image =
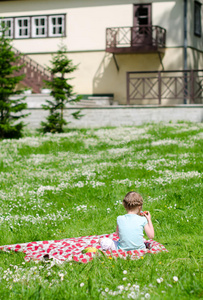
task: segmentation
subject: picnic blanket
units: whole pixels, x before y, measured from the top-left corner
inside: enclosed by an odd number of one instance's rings
[[[87,263],[93,259],[95,255],[99,255],[100,251],[95,253],[93,252],[83,253],[86,248],[90,247],[94,247],[101,251],[99,243],[99,238],[110,237],[114,240],[118,240],[119,239],[115,232],[112,234],[97,235],[89,236],[85,236],[74,238],[68,238],[59,240],[39,241],[0,246],[0,250],[5,251],[9,251],[24,252],[26,255],[24,259],[27,261],[33,260],[38,261],[42,261],[52,259],[57,262],[61,263],[65,261],[74,261],[83,263]],[[152,253],[152,254],[168,250],[161,244],[153,240],[148,240],[144,242],[147,245],[148,249],[141,250],[125,251],[121,250],[111,251],[102,251],[106,256],[110,258],[114,258],[119,257],[125,259],[137,259],[142,258],[144,254],[148,253]]]

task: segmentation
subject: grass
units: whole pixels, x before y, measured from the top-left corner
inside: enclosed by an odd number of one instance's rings
[[[133,127],[129,127],[71,130],[64,134],[27,136],[19,140],[0,140],[0,245],[19,243],[40,240],[49,240],[115,232],[116,216],[126,213],[120,202],[129,190],[136,190],[144,197],[144,210],[150,210],[155,230],[155,239],[166,247],[169,252],[146,256],[142,259],[136,261],[99,257],[86,264],[71,262],[55,265],[48,263],[24,262],[24,253],[0,252],[0,299],[153,299],[203,299],[202,268],[202,198],[203,194],[202,175],[203,124],[185,123],[167,124],[159,123]]]

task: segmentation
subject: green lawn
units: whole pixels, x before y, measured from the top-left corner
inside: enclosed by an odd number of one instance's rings
[[[203,190],[202,186],[203,124],[189,123],[165,124],[161,123],[130,127],[71,130],[64,134],[30,135],[18,140],[0,140],[0,245],[20,243],[33,241],[59,239],[114,232],[116,228],[116,217],[125,212],[121,202],[127,192],[133,190],[139,192],[144,198],[144,210],[150,210],[155,230],[155,240],[163,244],[170,251],[153,255],[149,254],[137,261],[99,257],[86,264],[69,262],[58,265],[50,263],[24,262],[24,253],[0,252],[0,299],[108,299],[203,299],[202,273],[202,206]]]

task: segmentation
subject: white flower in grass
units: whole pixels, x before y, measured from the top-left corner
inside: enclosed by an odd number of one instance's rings
[[[81,284],[80,282],[80,287],[83,287],[84,285],[83,281]]]
[[[127,270],[125,270],[124,269],[123,274],[127,274]]]
[[[159,277],[156,281],[158,281],[156,282],[160,284],[162,282],[160,278]]]
[[[150,298],[150,294],[148,293],[146,293],[145,296],[146,299],[149,299]]]
[[[135,293],[136,292],[131,292],[131,293],[127,295],[128,299],[136,299],[137,297]]]
[[[177,282],[178,281],[178,277],[176,276],[173,277],[174,282]]]
[[[127,280],[126,276],[125,278],[124,276],[123,281]]]
[[[105,291],[106,293],[109,292],[109,288],[106,288]]]
[[[136,291],[139,291],[139,285],[134,284],[133,287]]]

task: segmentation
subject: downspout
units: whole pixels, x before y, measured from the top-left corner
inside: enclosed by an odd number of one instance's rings
[[[185,71],[187,70],[187,46],[188,42],[187,37],[187,0],[184,0],[184,56],[183,54],[184,63],[183,67]],[[187,73],[186,71],[184,74],[184,104],[187,104]]]
[[[188,45],[187,36],[187,0],[184,0],[184,70],[187,70],[187,43]]]

